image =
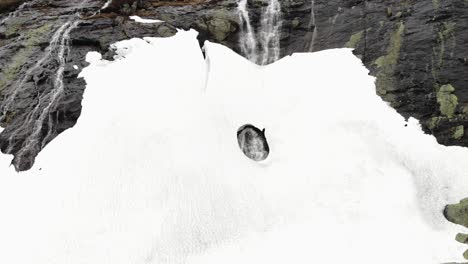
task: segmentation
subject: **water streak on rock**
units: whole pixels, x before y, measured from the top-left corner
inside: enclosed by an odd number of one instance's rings
[[[238,4],[238,12],[241,23],[241,37],[239,38],[241,51],[250,61],[257,62],[257,43],[253,29],[250,21],[250,17],[247,8],[247,0],[241,0]]]
[[[310,27],[312,27],[314,28],[312,34],[312,36],[309,48],[309,52],[313,52],[314,51],[314,47],[318,32],[318,29],[316,21],[315,6],[315,0],[312,0],[311,7],[311,16]]]
[[[32,127],[32,132],[23,143],[13,162],[17,170],[22,170],[21,164],[29,164],[33,162],[34,157],[31,157],[31,154],[36,153],[46,145],[57,133],[55,130],[54,120],[51,114],[56,108],[58,103],[65,92],[63,79],[67,58],[70,52],[70,32],[77,27],[80,21],[75,17],[63,24],[55,33],[50,48],[46,55],[56,53],[56,59],[59,65],[53,83],[53,89],[40,95],[38,99],[38,103],[33,110],[29,114],[21,126],[26,127]],[[14,140],[12,135],[10,142]],[[27,162],[22,160],[27,158]],[[14,144],[10,144],[12,147]]]
[[[13,87],[15,89],[8,96],[5,100],[2,110],[5,113],[12,110],[11,108],[14,101],[17,96],[23,89],[26,82],[30,80],[35,71],[41,68],[41,66],[50,61],[54,52],[56,52],[59,45],[60,39],[63,33],[66,28],[67,24],[64,24],[58,28],[53,35],[48,47],[46,49],[40,60],[37,61],[33,66],[28,69],[21,80],[18,85]]]

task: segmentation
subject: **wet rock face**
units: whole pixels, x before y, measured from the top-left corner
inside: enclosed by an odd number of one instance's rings
[[[0,135],[0,148],[3,152],[15,155],[13,163],[18,170],[25,170],[31,167],[38,152],[57,135],[75,124],[80,114],[85,82],[77,76],[86,63],[83,58],[88,51],[97,51],[102,53],[106,59],[112,59],[113,52],[109,45],[120,40],[136,37],[169,37],[176,33],[176,28],[198,30],[200,45],[206,40],[224,44],[240,54],[243,39],[239,37],[243,26],[237,8],[237,0],[116,0],[111,2],[106,9],[100,10],[108,0],[7,0],[0,3],[0,123],[5,129]],[[468,121],[468,28],[468,1],[462,0],[441,1],[437,0],[352,0],[281,0],[280,58],[296,52],[306,52],[345,47],[354,48],[354,52],[377,78],[376,93],[389,103],[401,114],[406,117],[412,116],[420,120],[425,131],[434,135],[441,144],[468,146],[468,137],[465,133]],[[80,23],[69,32],[68,44],[71,50],[63,62],[59,60],[57,47],[47,56],[53,37],[64,23],[77,19]],[[261,25],[262,15],[269,1],[265,0],[248,0],[246,5],[253,29],[257,34],[262,31]],[[64,89],[52,107],[47,106],[55,89],[55,80],[60,68]],[[162,21],[166,23],[141,24],[128,19],[129,14]],[[47,118],[39,119],[40,114]]]
[[[240,127],[237,133],[237,137],[239,146],[243,153],[249,158],[255,161],[261,161],[265,160],[268,156],[270,151],[267,140],[265,134],[265,129],[261,130],[250,124]]]

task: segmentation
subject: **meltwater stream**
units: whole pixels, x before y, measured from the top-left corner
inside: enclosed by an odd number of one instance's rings
[[[264,65],[272,63],[276,61],[280,58],[280,36],[282,23],[281,20],[281,3],[277,0],[269,0],[267,7],[262,10],[259,28],[255,29],[252,25],[247,5],[248,4],[247,0],[240,0],[237,7],[240,20],[242,24],[240,34],[240,45],[242,54],[251,61],[260,65]]]
[[[3,108],[3,112],[8,112],[13,110],[11,108],[19,92],[23,90],[25,84],[32,76],[37,69],[38,69],[51,59],[52,59],[54,53],[58,53],[57,51],[59,47],[60,41],[63,34],[66,29],[66,23],[57,28],[49,44],[41,58],[31,67],[27,70],[23,77],[17,84],[12,92],[5,100]]]
[[[34,109],[28,115],[21,127],[32,127],[32,131],[23,143],[20,150],[15,157],[12,164],[23,164],[23,158],[31,159],[30,155],[43,148],[55,134],[53,121],[50,113],[56,109],[57,105],[64,93],[64,89],[63,76],[68,55],[70,51],[70,32],[78,26],[80,20],[74,19],[70,19],[59,27],[55,33],[48,49],[43,58],[32,69],[37,68],[54,54],[58,63],[58,68],[54,77],[53,88],[49,91],[39,95],[38,102]],[[43,137],[43,127],[47,121],[47,133]],[[9,147],[13,146],[14,134],[9,139],[10,142]],[[13,151],[9,148],[8,152]],[[20,170],[21,168],[16,168]]]

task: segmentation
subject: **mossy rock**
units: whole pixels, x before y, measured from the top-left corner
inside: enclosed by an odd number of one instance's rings
[[[427,127],[431,130],[435,129],[444,118],[445,117],[436,116],[438,117],[433,117],[429,119],[426,123]]]
[[[364,33],[364,31],[360,31],[352,35],[351,36],[349,40],[345,45],[346,48],[357,48],[358,44],[360,43]]]
[[[459,242],[464,244],[468,244],[468,234],[464,234],[461,233],[457,234],[455,240]]]
[[[455,204],[450,204],[445,207],[444,211],[444,215],[447,220],[451,222],[468,228],[468,198],[460,201],[459,203]]]
[[[447,84],[440,87],[437,92],[437,101],[439,105],[439,109],[442,115],[446,116],[450,118],[454,115],[456,108],[458,104],[458,100],[457,96],[452,93],[456,90],[455,89],[451,84]]]
[[[33,54],[39,49],[40,49],[39,45],[47,39],[53,27],[53,23],[47,23],[39,27],[32,29],[23,33],[25,40],[23,43],[23,48],[18,51],[9,61],[2,70],[3,74],[0,80],[0,92],[6,87],[14,81],[18,79],[20,73],[24,65],[27,64]]]
[[[464,126],[462,125],[455,127],[452,129],[452,138],[456,140],[459,140],[463,138],[464,134]]]
[[[391,34],[389,45],[387,49],[387,54],[379,57],[374,62],[378,69],[376,84],[376,87],[378,94],[383,95],[387,94],[387,92],[396,90],[397,88],[395,76],[395,72],[400,56],[400,52],[402,47],[404,34],[405,30],[405,26],[403,22],[397,23],[395,31]],[[389,99],[383,97],[387,100]]]
[[[220,18],[212,18],[212,19],[208,21],[207,26],[208,24],[208,29],[213,36],[216,40],[221,41],[225,40],[230,34],[236,31],[236,27],[235,27],[233,22],[229,20]]]

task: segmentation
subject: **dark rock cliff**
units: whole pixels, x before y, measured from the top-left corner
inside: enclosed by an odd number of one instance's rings
[[[115,0],[101,10],[107,0],[45,0],[15,1],[0,5],[0,107],[1,124],[5,129],[0,135],[0,147],[3,153],[15,154],[13,162],[17,170],[27,170],[33,165],[35,157],[46,144],[63,131],[73,126],[79,117],[85,82],[77,76],[85,65],[84,56],[89,51],[99,51],[107,58],[112,59],[111,43],[128,38],[145,36],[166,37],[174,35],[177,28],[198,30],[201,45],[207,40],[223,44],[241,54],[241,33],[242,24],[238,13],[236,0],[187,0],[183,1],[129,0]],[[420,120],[425,131],[434,135],[441,144],[468,146],[468,138],[465,134],[468,122],[468,1],[464,0],[387,1],[383,0],[282,0],[281,7],[280,53],[281,57],[297,52],[306,52],[345,47],[355,48],[355,53],[377,78],[377,93],[405,117],[412,116]],[[262,10],[268,5],[268,0],[249,0],[247,4],[253,29],[259,31]],[[130,14],[164,21],[164,23],[142,24],[129,19]],[[56,93],[61,87],[62,93]]]

